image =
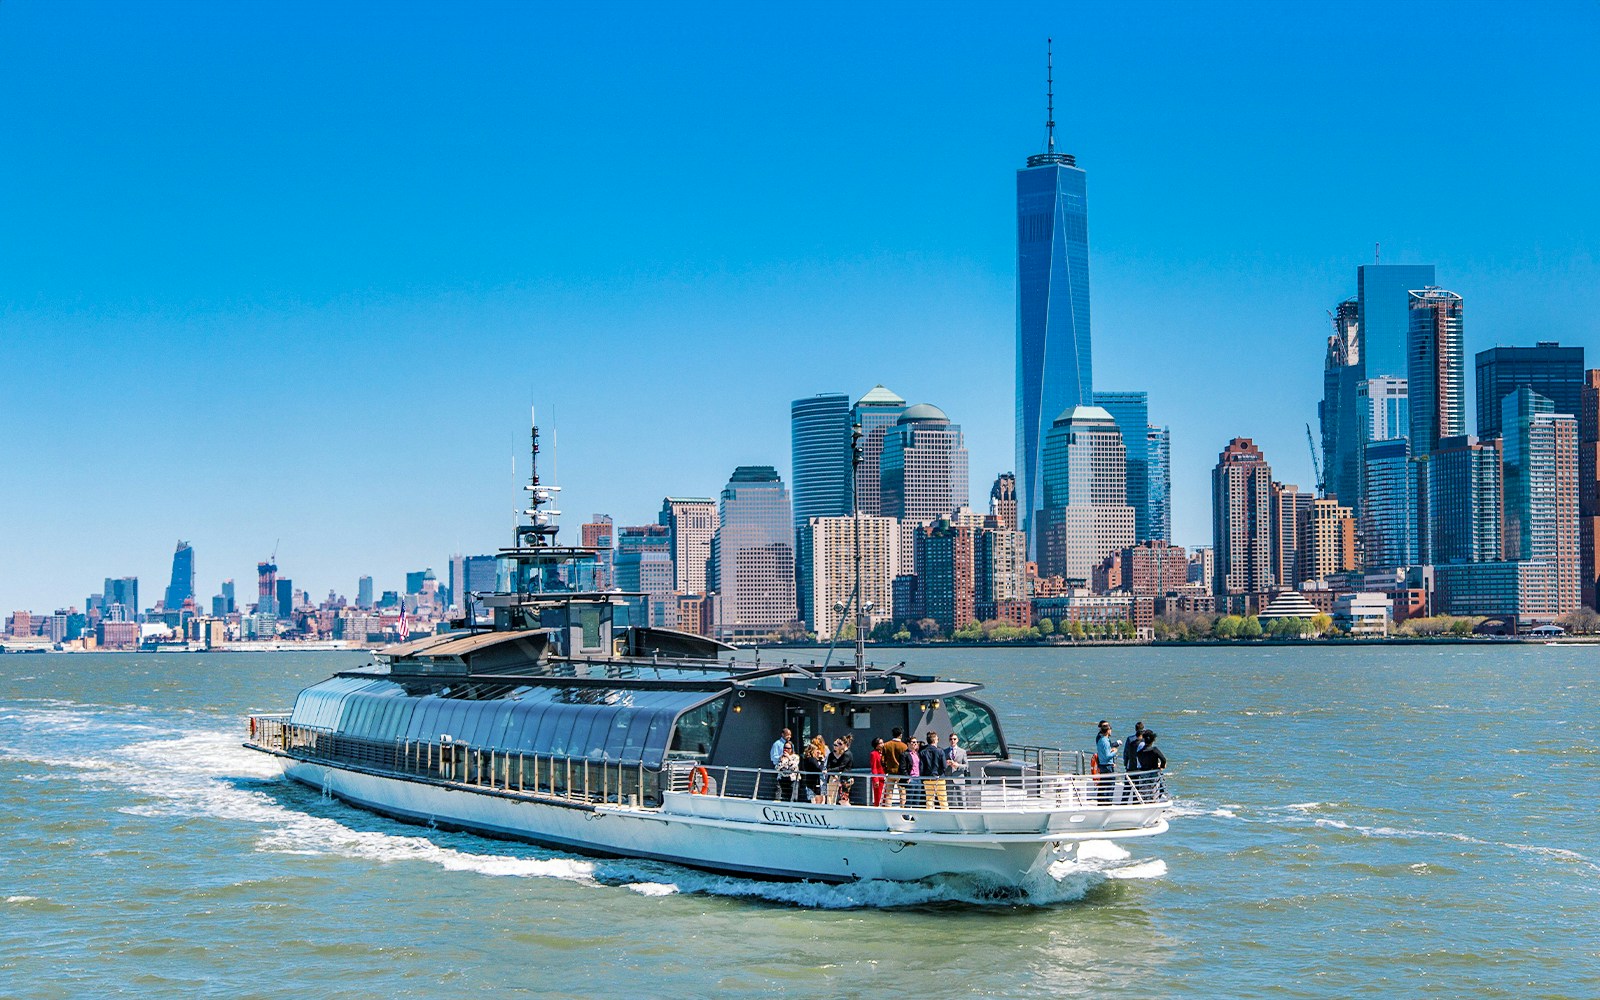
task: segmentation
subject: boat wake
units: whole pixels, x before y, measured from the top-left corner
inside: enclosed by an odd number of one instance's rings
[[[875,881],[841,884],[765,881],[706,873],[663,862],[626,859],[596,859],[541,848],[410,826],[355,809],[283,778],[273,760],[243,748],[239,736],[218,719],[218,728],[173,730],[142,712],[135,718],[110,719],[107,712],[68,703],[31,703],[0,710],[0,757],[19,764],[50,768],[55,779],[65,777],[114,790],[123,803],[117,811],[133,817],[203,819],[260,827],[253,848],[264,853],[338,857],[377,864],[428,864],[443,870],[491,877],[548,878],[620,889],[648,897],[697,894],[829,910],[918,906],[1046,907],[1079,901],[1107,881],[1161,879],[1168,871],[1160,859],[1132,859],[1125,848],[1107,841],[1084,842],[1074,860],[1058,863],[1020,889],[973,877],[946,876],[910,883]],[[110,732],[119,733],[123,742],[92,738]],[[201,719],[185,718],[190,727]]]

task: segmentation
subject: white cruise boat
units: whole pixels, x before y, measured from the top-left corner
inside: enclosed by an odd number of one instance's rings
[[[287,776],[354,805],[403,820],[605,855],[657,859],[722,873],[835,882],[872,879],[917,880],[943,874],[977,876],[999,887],[1021,889],[1056,861],[1070,859],[1083,841],[1151,836],[1165,831],[1169,799],[1161,773],[1090,775],[1085,753],[1011,744],[978,686],[866,666],[858,643],[855,664],[830,666],[723,660],[730,647],[700,636],[640,626],[641,595],[561,590],[554,569],[594,558],[591,550],[558,547],[542,506],[549,494],[534,474],[530,521],[502,556],[506,593],[477,595],[494,621],[385,648],[368,668],[341,673],[301,691],[289,714],[251,716],[247,747],[278,757]],[[795,800],[770,764],[770,744],[787,727],[797,742],[853,736],[854,771],[827,777],[849,788],[831,804]],[[867,773],[872,736],[888,738],[895,727],[909,734],[959,734],[970,756],[967,775],[916,779]]]

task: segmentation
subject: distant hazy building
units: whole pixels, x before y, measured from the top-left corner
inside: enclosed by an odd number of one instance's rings
[[[708,576],[712,542],[718,526],[717,502],[711,498],[665,497],[657,522],[669,529],[674,575],[673,587],[679,594],[705,594],[708,589]]]
[[[1299,490],[1297,485],[1272,482],[1269,487],[1269,550],[1270,572],[1273,583],[1282,588],[1294,590],[1311,577],[1311,568],[1305,560],[1307,546],[1303,542],[1310,522],[1311,506],[1315,494]]]
[[[1477,432],[1480,441],[1500,437],[1502,405],[1506,397],[1524,387],[1551,401],[1555,413],[1578,415],[1581,408],[1580,396],[1584,383],[1584,349],[1580,347],[1564,347],[1553,341],[1540,341],[1533,347],[1493,347],[1475,355]]]
[[[853,483],[858,512],[868,515],[879,515],[883,513],[880,500],[880,481],[878,473],[885,439],[907,408],[906,400],[879,384],[859,399],[851,410],[851,422],[861,433],[859,473]]]
[[[1028,566],[1026,537],[1020,530],[1005,527],[1002,518],[991,516],[985,526],[975,535],[974,546],[975,601],[984,608],[1007,601],[1025,600],[1028,596],[1027,571]]]
[[[294,596],[294,586],[292,580],[288,578],[277,578],[275,582],[275,599],[276,615],[281,619],[287,619],[295,609]]]
[[[1556,614],[1575,610],[1581,602],[1578,493],[1578,425],[1574,415],[1554,413],[1554,403],[1524,386],[1503,398],[1501,420],[1504,500],[1503,553],[1507,561],[1544,561],[1555,565],[1557,577]]]
[[[650,626],[655,627],[676,627],[676,601],[674,592],[670,529],[663,524],[624,526],[619,529],[614,567],[617,587],[625,593],[641,593],[646,595]]]
[[[1198,585],[1203,592],[1211,594],[1214,590],[1214,571],[1215,567],[1214,550],[1211,546],[1196,546],[1192,551],[1189,558],[1189,567],[1188,582]]]
[[[809,623],[820,639],[831,639],[841,624],[850,621],[855,611],[840,612],[836,606],[850,603],[855,584],[856,526],[852,517],[818,517],[811,520],[812,566],[808,576],[813,588],[810,603],[816,617]],[[861,597],[863,605],[870,604],[869,617],[874,626],[894,619],[892,587],[898,561],[899,530],[894,518],[862,516],[860,520]]]
[[[1357,392],[1364,375],[1360,362],[1360,317],[1361,299],[1341,301],[1332,314],[1333,329],[1326,342],[1323,379],[1323,400],[1318,404],[1325,484],[1326,491],[1341,497],[1357,497],[1359,493],[1359,464],[1362,440]]]
[[[1580,552],[1581,600],[1586,607],[1595,608],[1600,587],[1600,370],[1587,370],[1580,394],[1579,425],[1579,459]]]
[[[854,489],[852,467],[852,407],[849,397],[842,393],[824,393],[791,402],[792,501],[797,562],[797,591],[802,619],[813,621],[810,604],[812,598],[809,518],[845,516],[852,513]]]
[[[1419,560],[1417,536],[1417,477],[1409,456],[1409,441],[1403,438],[1370,442],[1365,451],[1365,482],[1366,502],[1362,509],[1360,520],[1367,572],[1382,572],[1417,564]]]
[[[910,406],[897,418],[895,426],[885,437],[879,467],[880,515],[896,518],[900,523],[901,547],[899,555],[901,572],[913,572],[913,535],[916,525],[947,516],[969,502],[968,454],[960,426],[952,423],[942,410],[927,403]]]
[[[580,542],[583,547],[596,550],[596,557],[588,573],[589,578],[577,589],[589,591],[607,591],[615,587],[614,562],[615,529],[613,519],[610,515],[595,513],[588,522],[580,526]]]
[[[992,486],[990,494],[990,513],[997,518],[1001,527],[1010,530],[1019,530],[1017,508],[1016,485],[1015,474],[1008,472],[999,474]]]
[[[1301,561],[1306,580],[1321,581],[1334,574],[1350,572],[1359,569],[1356,561],[1355,520],[1349,508],[1340,504],[1334,498],[1313,498],[1310,504],[1309,515],[1304,528]]]
[[[1149,426],[1146,433],[1146,445],[1148,457],[1148,539],[1170,543],[1172,527],[1171,500],[1171,488],[1170,427]]]
[[[1219,594],[1264,593],[1272,583],[1270,559],[1270,495],[1271,469],[1260,450],[1248,438],[1234,438],[1221,453],[1213,472],[1213,544],[1215,556],[1214,589]]]
[[[372,576],[359,576],[358,581],[357,607],[369,611],[373,606],[374,592]],[[228,581],[225,587],[231,586],[232,581]]]
[[[716,633],[728,637],[763,636],[798,618],[795,584],[792,513],[789,493],[773,466],[739,466],[720,496],[719,526],[713,541],[713,589],[717,590]]]
[[[277,565],[273,562],[258,562],[258,602],[254,613],[276,615],[278,610],[276,579]]]
[[[1411,447],[1414,457],[1428,455],[1440,439],[1465,435],[1465,400],[1463,299],[1458,294],[1436,287],[1411,291],[1409,298],[1410,322],[1407,356]]]
[[[468,610],[468,601],[470,596],[496,592],[497,588],[498,562],[495,556],[489,555],[464,556],[461,566],[463,591],[457,602],[463,611]],[[471,609],[475,621],[485,613],[481,600],[472,597],[473,603]]]
[[[955,524],[948,519],[941,519],[933,523],[919,526],[916,531],[914,560],[918,597],[923,615],[937,622],[942,632],[947,635],[975,620],[976,590],[974,551],[975,529]]]
[[[166,589],[164,603],[167,610],[174,611],[182,609],[186,601],[192,601],[195,597],[195,569],[193,548],[188,542],[180,540],[177,544],[172,563],[171,581]]]
[[[1020,518],[1034,556],[1039,553],[1034,520],[1044,506],[1044,454],[1049,431],[1057,415],[1093,402],[1086,177],[1072,155],[1055,152],[1052,119],[1045,150],[1028,158],[1026,166],[1017,172],[1016,464]]]
[[[1420,562],[1436,565],[1442,564],[1498,561],[1502,551],[1502,475],[1500,441],[1481,442],[1465,434],[1440,439],[1421,465],[1419,485],[1419,526]]]
[[[1125,502],[1134,510],[1134,539],[1141,540],[1151,537],[1149,503],[1150,499],[1148,393],[1140,391],[1096,391],[1093,396],[1094,405],[1100,407],[1110,414],[1122,436],[1125,452]]]
[[[1117,552],[1134,542],[1134,509],[1127,504],[1125,447],[1122,434],[1109,413],[1099,406],[1078,406],[1061,414],[1053,423],[1047,436],[1044,458],[1044,506],[1039,518],[1040,538],[1033,542],[1041,574],[1088,582],[1095,566],[1112,553]]]

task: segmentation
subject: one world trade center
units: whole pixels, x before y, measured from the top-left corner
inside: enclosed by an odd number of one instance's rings
[[[1090,331],[1086,175],[1071,155],[1055,151],[1053,111],[1053,67],[1048,67],[1047,151],[1028,157],[1026,167],[1017,171],[1017,254],[1016,461],[1019,526],[1028,533],[1030,558],[1037,558],[1037,516],[1043,505],[1043,446],[1052,421],[1073,407],[1093,404]]]

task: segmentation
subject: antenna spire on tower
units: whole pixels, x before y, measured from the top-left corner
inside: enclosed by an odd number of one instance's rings
[[[1054,132],[1055,122],[1053,116],[1053,39],[1047,37],[1047,136],[1048,140],[1047,152],[1054,153]]]

